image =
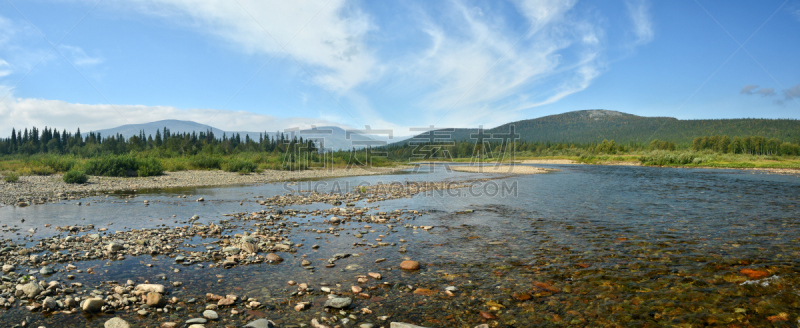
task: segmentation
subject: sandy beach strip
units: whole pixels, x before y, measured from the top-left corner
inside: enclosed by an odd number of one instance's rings
[[[452,165],[448,168],[454,171],[476,173],[488,173],[511,174],[537,174],[550,172],[555,170],[541,168],[525,165],[502,165],[479,165],[481,166]]]

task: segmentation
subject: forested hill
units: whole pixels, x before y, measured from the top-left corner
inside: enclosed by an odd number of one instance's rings
[[[726,135],[730,137],[759,136],[770,138],[774,137],[785,141],[800,142],[800,120],[790,119],[726,119],[680,120],[669,117],[645,117],[608,110],[582,110],[532,119],[512,122],[484,131],[484,134],[508,134],[512,127],[519,136],[521,141],[534,142],[585,143],[598,143],[604,140],[613,140],[619,144],[632,142],[646,144],[655,139],[671,141],[675,143],[691,144],[692,140],[697,137],[717,135]],[[444,141],[449,134],[450,139],[458,141],[471,140],[471,135],[479,133],[477,129],[455,129],[454,131],[438,130],[434,132],[437,141]],[[430,133],[424,133],[406,141],[430,140]]]

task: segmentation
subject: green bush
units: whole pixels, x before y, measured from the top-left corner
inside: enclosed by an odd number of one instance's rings
[[[693,152],[683,152],[679,153],[666,151],[654,151],[649,154],[641,156],[639,159],[643,165],[655,165],[659,166],[674,165],[697,164],[702,163],[702,159],[698,158],[697,154]],[[697,157],[699,161],[694,161]]]
[[[222,161],[221,157],[204,155],[195,155],[190,160],[190,167],[194,169],[220,169],[221,167]]]
[[[43,176],[47,176],[51,175],[56,172],[55,171],[54,169],[48,166],[37,166],[35,167],[31,167],[31,172],[36,175]]]
[[[40,162],[43,165],[47,166],[51,168],[56,172],[66,172],[70,170],[75,166],[77,162],[74,158],[59,156],[51,156],[43,158]]]
[[[142,177],[149,176],[155,176],[163,174],[164,169],[161,163],[158,159],[152,158],[148,158],[146,159],[137,159],[136,164],[136,168],[138,176]]]
[[[127,177],[132,176],[148,176],[159,175],[163,173],[163,167],[159,160],[153,158],[139,159],[129,155],[127,156],[111,156],[88,160],[84,165],[85,173],[92,175],[101,176]]]
[[[242,174],[245,174],[253,172],[258,168],[258,165],[250,161],[238,159],[230,159],[226,164],[224,170],[228,172],[238,172]]]
[[[74,184],[82,184],[87,182],[88,180],[88,176],[82,171],[75,170],[71,170],[67,172],[63,176],[62,180],[67,183]]]
[[[15,172],[9,172],[4,175],[3,180],[10,183],[17,182],[19,179],[19,174],[18,174]]]
[[[88,160],[84,165],[85,173],[90,175],[101,176],[128,177],[136,175],[136,159],[132,156],[109,156]]]

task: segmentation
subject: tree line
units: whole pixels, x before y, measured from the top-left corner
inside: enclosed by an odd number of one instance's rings
[[[695,138],[692,143],[692,149],[697,151],[708,149],[722,153],[744,154],[757,155],[788,155],[795,156],[800,155],[800,145],[795,144],[783,141],[774,137],[768,139],[764,137],[758,136],[735,137],[732,139],[725,135],[713,135],[715,136],[699,137]]]
[[[173,133],[167,128],[156,131],[155,135],[145,135],[143,130],[137,135],[126,138],[120,134],[103,137],[100,133],[90,132],[84,137],[78,128],[74,133],[63,130],[62,132],[46,127],[40,130],[35,127],[19,130],[13,129],[10,137],[0,139],[0,155],[68,154],[87,158],[108,155],[118,155],[136,152],[149,152],[166,157],[195,155],[201,152],[213,154],[228,155],[245,152],[270,152],[275,153],[298,152],[317,152],[317,146],[313,141],[294,136],[288,136],[283,133],[276,133],[271,136],[267,133],[259,134],[259,139],[255,140],[246,135],[243,139],[240,134],[216,136],[212,131]]]

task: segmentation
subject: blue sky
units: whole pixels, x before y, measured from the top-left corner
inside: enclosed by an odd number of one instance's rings
[[[266,131],[322,125],[396,130],[397,135],[408,135],[410,127],[492,127],[506,122],[584,109],[608,109],[646,116],[669,116],[684,119],[759,117],[800,119],[800,1],[549,1],[370,1],[150,0],[0,0],[0,131],[5,136],[13,127],[38,126],[88,130],[166,119],[188,119],[227,130]]]

